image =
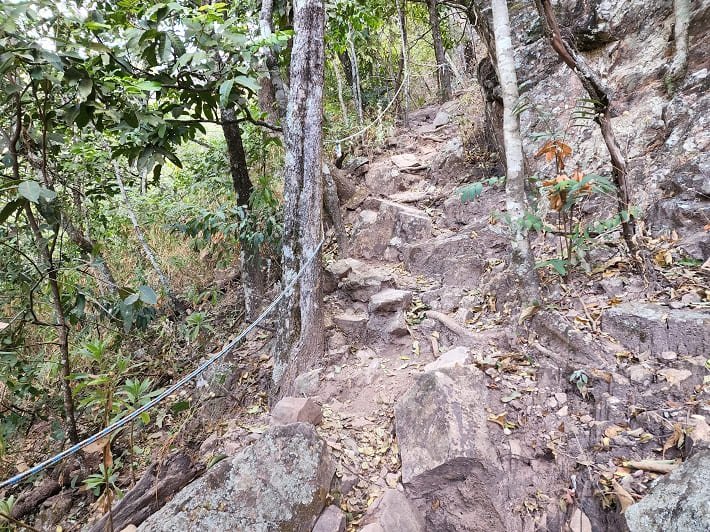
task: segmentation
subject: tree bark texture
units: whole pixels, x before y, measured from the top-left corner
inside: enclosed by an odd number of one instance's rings
[[[222,128],[227,148],[230,167],[230,172],[234,190],[238,197],[237,201],[239,205],[248,206],[250,197],[253,190],[253,186],[249,176],[249,171],[243,142],[241,129],[236,119],[236,114],[234,109],[223,109],[221,113],[222,123]]]
[[[673,59],[668,72],[668,80],[671,90],[681,81],[687,71],[689,36],[688,32],[690,23],[690,0],[674,0],[674,14],[675,18],[674,33],[674,39],[675,51]]]
[[[503,130],[507,170],[506,177],[506,209],[509,217],[512,236],[512,249],[511,268],[520,285],[522,303],[528,305],[539,299],[539,286],[532,253],[529,246],[528,234],[523,225],[526,201],[524,186],[525,181],[523,148],[518,114],[513,113],[519,99],[518,85],[512,43],[508,10],[506,0],[492,0],[493,22],[499,75],[504,106],[503,115]]]
[[[427,0],[429,19],[437,67],[437,75],[439,91],[439,99],[442,104],[451,99],[452,92],[451,77],[451,70],[447,61],[445,50],[443,43],[440,26],[440,21],[438,13],[438,0]]]
[[[400,34],[401,47],[398,82],[395,91],[402,83],[404,84],[400,98],[401,102],[400,107],[405,128],[409,126],[409,108],[410,102],[409,79],[409,62],[408,39],[406,20],[406,0],[396,0],[396,4],[398,16],[398,22]]]
[[[268,93],[262,97],[264,101],[272,104],[272,109],[261,109],[268,113],[271,123],[277,123],[283,120],[286,112],[288,88],[283,79],[279,67],[279,62],[272,48],[270,47],[264,50],[265,62],[268,73],[268,77],[262,81],[262,90]],[[262,38],[267,39],[271,37],[274,31],[273,18],[273,8],[274,0],[262,0],[259,18],[259,24],[260,34]]]
[[[316,253],[322,232],[322,137],[324,62],[324,0],[296,0],[294,4],[295,14],[289,99],[284,137],[285,141],[283,267],[282,285],[287,288],[311,255],[315,256],[292,291],[287,294],[281,307],[273,372],[276,398],[291,391],[293,378],[323,357],[324,343],[320,252]]]
[[[351,85],[354,102],[360,126],[364,121],[363,104],[359,69],[353,36],[353,31],[351,27],[349,27],[348,38],[347,36],[349,61],[351,68],[351,77],[352,81]]]
[[[609,92],[602,81],[600,75],[588,64],[586,60],[568,40],[563,38],[550,0],[535,0],[544,31],[554,49],[565,64],[575,73],[590,97],[594,102],[596,114],[595,120],[599,126],[610,156],[612,167],[612,176],[617,192],[617,205],[620,216],[623,236],[629,251],[634,255],[638,250],[635,239],[635,220],[630,210],[630,198],[629,189],[626,177],[627,171],[626,162],[619,144],[615,136],[611,122],[611,108]]]

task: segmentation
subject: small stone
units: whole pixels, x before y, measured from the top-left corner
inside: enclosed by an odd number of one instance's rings
[[[449,123],[450,119],[449,114],[444,111],[439,111],[436,115],[432,123],[433,127],[436,128],[443,126]]]
[[[588,425],[589,424],[593,422],[593,417],[587,414],[584,415],[580,417],[580,422],[581,422]]]
[[[548,399],[545,404],[550,408],[553,409],[557,408],[558,406],[557,400],[553,397],[552,397]]]
[[[649,382],[653,372],[644,366],[639,364],[640,365],[632,365],[627,368],[627,374],[631,381],[639,383]]]
[[[322,420],[322,409],[316,402],[309,398],[285,397],[278,402],[271,411],[271,425],[287,425],[292,423],[301,422],[309,423],[313,425],[318,425]]]
[[[556,401],[561,405],[565,404],[567,401],[567,394],[562,392],[554,393]]]
[[[469,363],[470,355],[469,351],[466,347],[458,346],[444,353],[435,361],[428,364],[424,367],[424,371],[431,371],[465,365]]]
[[[340,482],[340,488],[339,490],[342,495],[346,495],[349,494],[358,482],[358,476],[351,474],[344,474]]]
[[[412,296],[410,291],[394,289],[385,289],[371,297],[368,307],[369,312],[374,313],[383,313],[392,312],[400,310],[406,310],[410,305]]]
[[[371,531],[380,530],[387,532],[425,532],[425,523],[423,518],[417,509],[407,498],[404,494],[395,489],[388,489],[380,498],[376,500],[368,510],[362,522],[368,524],[377,524],[381,528],[372,528]],[[366,527],[361,529],[366,531]]]
[[[676,360],[678,357],[677,353],[676,353],[672,351],[664,351],[660,353],[659,358],[663,360],[668,361]]]
[[[567,405],[565,405],[556,412],[556,415],[559,417],[567,417],[568,415],[568,410],[569,410]]]
[[[400,154],[392,156],[391,160],[394,165],[401,169],[406,168],[419,166],[419,161],[416,155],[411,153],[405,154]]]
[[[688,370],[668,368],[665,368],[658,371],[658,375],[662,376],[671,386],[678,385],[692,376],[692,372]]]
[[[341,314],[334,316],[333,320],[336,325],[346,333],[363,333],[367,325],[368,317],[366,314],[348,310]]]
[[[333,505],[329,505],[321,514],[313,527],[312,532],[344,532],[346,525],[346,518],[344,513],[337,507]]]
[[[385,481],[388,487],[392,488],[396,488],[399,480],[399,476],[395,473],[388,473],[385,478]]]
[[[300,375],[294,380],[294,389],[297,395],[302,396],[312,396],[317,392],[320,382],[320,375],[324,368],[317,368],[315,369]]]
[[[135,532],[138,530],[135,524],[129,524],[120,531],[121,532]]]

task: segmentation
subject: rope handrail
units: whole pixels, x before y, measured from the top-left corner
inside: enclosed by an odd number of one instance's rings
[[[158,404],[205,371],[209,367],[228,353],[264,320],[276,307],[286,294],[292,290],[313,260],[318,254],[323,245],[325,238],[323,237],[312,254],[308,258],[294,278],[280,293],[261,314],[234,339],[227,343],[221,350],[143,406],[91,436],[48,459],[12,477],[0,482],[0,490],[13,486],[29,477],[39,473],[48,468],[75,454],[85,447],[118,431],[147,411]]]
[[[385,108],[372,122],[355,133],[340,139],[332,140],[325,140],[325,144],[339,144],[358,137],[364,134],[382,120],[385,115],[397,100],[399,94],[405,85],[409,77],[409,73],[406,72],[397,90],[389,103]]]

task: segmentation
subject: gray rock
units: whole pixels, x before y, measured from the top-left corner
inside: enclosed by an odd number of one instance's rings
[[[422,274],[437,279],[447,286],[475,286],[479,277],[485,266],[485,256],[482,252],[480,242],[472,238],[467,234],[448,235],[444,234],[430,240],[414,243],[408,243],[403,246],[403,256],[405,265],[411,273]]]
[[[393,289],[386,289],[374,295],[373,295],[369,302],[368,309],[370,313],[384,313],[395,312],[399,310],[406,310],[410,305],[412,298],[411,292],[403,290]]]
[[[382,496],[373,503],[363,520],[363,524],[371,526],[370,530],[386,532],[422,532],[426,531],[424,519],[417,509],[407,498],[404,494],[395,489],[388,489]]]
[[[436,128],[446,125],[450,122],[450,118],[449,114],[444,111],[439,111],[434,118],[432,125]]]
[[[285,425],[298,422],[303,422],[318,425],[322,420],[322,409],[316,402],[309,398],[289,397],[284,397],[275,405],[271,411],[271,425]]]
[[[368,265],[356,260],[352,259],[351,267],[348,273],[342,280],[342,287],[344,292],[355,301],[368,302],[373,295],[385,287],[394,287],[394,280],[393,276],[382,269],[377,267]]]
[[[706,355],[710,341],[710,312],[684,309],[673,309],[653,303],[626,303],[606,310],[603,314],[602,327],[604,331],[614,336],[628,348],[637,352],[648,351],[654,354],[659,354],[665,351],[673,351],[680,355]]]
[[[336,325],[347,334],[358,337],[362,336],[364,334],[368,321],[368,314],[347,310],[343,313],[335,316],[333,316],[333,320]]]
[[[660,479],[646,496],[639,502],[627,508],[624,514],[630,532],[705,532],[710,529],[710,450],[704,450],[691,457],[680,467]]]
[[[420,375],[410,390],[395,406],[395,426],[400,449],[402,483],[414,502],[426,513],[427,530],[470,530],[470,523],[477,522],[481,530],[505,531],[502,519],[494,505],[496,485],[497,457],[488,436],[484,406],[486,402],[486,389],[482,374],[474,368],[455,368],[430,372]]]
[[[470,355],[468,348],[462,346],[458,346],[444,353],[436,360],[424,366],[424,371],[431,371],[465,365],[469,363]]]
[[[336,506],[330,504],[323,512],[318,519],[312,531],[313,532],[344,532],[346,527],[346,515]]]
[[[142,532],[185,530],[241,530],[253,532],[291,531],[296,532],[310,532],[324,505],[334,470],[327,446],[311,425],[297,423],[268,429],[261,439],[232,458],[218,463],[203,476],[178,493],[166,506],[145,521],[138,530]]]
[[[300,375],[294,380],[294,390],[296,394],[303,396],[310,396],[316,393],[320,384],[320,376],[324,368],[317,368]]]

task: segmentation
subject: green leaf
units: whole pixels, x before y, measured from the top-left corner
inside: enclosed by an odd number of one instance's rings
[[[173,414],[177,414],[190,408],[190,402],[185,400],[180,400],[182,401],[178,401],[171,406],[171,410]]]
[[[150,286],[143,285],[138,288],[139,297],[141,301],[147,304],[152,305],[157,304],[157,295],[154,290]]]
[[[234,81],[239,85],[246,88],[255,93],[260,90],[260,86],[257,81],[253,78],[245,76],[235,76]]]
[[[29,180],[20,183],[18,187],[18,193],[28,200],[34,203],[38,203],[40,195],[42,191],[41,187],[38,182]]]
[[[24,204],[24,200],[16,199],[6,204],[0,212],[0,224],[5,222],[10,216],[21,208]]]
[[[91,93],[93,89],[93,84],[92,79],[86,78],[81,80],[78,86],[78,93],[81,99],[85,101]]]
[[[126,306],[130,306],[137,302],[139,300],[140,294],[138,293],[133,293],[124,299],[124,303]]]
[[[232,89],[236,79],[228,79],[221,84],[219,88],[219,99],[221,107],[227,107]]]
[[[475,199],[482,194],[483,190],[483,183],[477,182],[466,186],[459,189],[459,194],[461,201],[465,203],[471,201]]]
[[[144,80],[137,82],[134,86],[139,89],[146,92],[157,92],[162,89],[162,85],[160,82],[149,80]]]

